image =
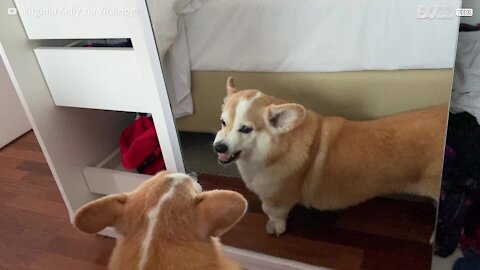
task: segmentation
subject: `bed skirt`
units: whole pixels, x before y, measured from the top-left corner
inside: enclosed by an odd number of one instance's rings
[[[220,127],[220,121],[221,105],[226,94],[225,84],[228,76],[233,76],[238,89],[258,89],[266,93],[298,103],[321,114],[342,116],[352,120],[365,120],[378,118],[392,114],[449,102],[450,99],[453,69],[434,69],[430,70],[367,71],[347,72],[328,72],[316,73],[312,72],[292,73],[246,72],[196,71],[191,72],[194,114],[176,119],[178,131],[205,132],[215,133]]]

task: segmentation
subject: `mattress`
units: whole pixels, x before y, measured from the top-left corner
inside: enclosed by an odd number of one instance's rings
[[[370,70],[424,69],[453,68],[458,25],[458,17],[445,19],[435,18],[418,19],[416,14],[420,6],[447,7],[452,11],[460,6],[460,0],[282,0],[203,0],[201,9],[184,16],[192,70],[227,71],[309,72],[324,72]]]
[[[460,0],[280,0],[198,0],[197,10],[179,16],[178,33],[165,58],[166,76],[173,110],[176,117],[190,115],[194,111],[191,92],[190,71],[284,72],[325,72],[416,69],[453,69],[459,19],[455,16],[446,18],[444,13],[438,13],[440,9],[453,11],[460,6]],[[430,7],[429,18],[417,18],[419,7]]]

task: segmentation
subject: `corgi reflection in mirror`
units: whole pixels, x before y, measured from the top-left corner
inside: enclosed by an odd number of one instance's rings
[[[306,109],[301,105],[285,101],[265,94],[257,90],[237,90],[232,77],[227,80],[227,95],[222,106],[221,119],[222,128],[216,135],[213,146],[221,164],[236,163],[242,178],[248,188],[257,194],[262,202],[262,208],[269,218],[266,228],[268,233],[278,235],[285,232],[288,213],[296,203],[322,210],[334,210],[343,209],[363,202],[374,197],[395,193],[408,193],[438,199],[440,188],[440,178],[448,109],[446,104],[409,112],[401,113],[370,121],[352,121],[339,117],[327,117]]]
[[[235,192],[218,190],[214,191],[202,192],[201,186],[190,175],[175,173],[161,172],[144,183],[134,191],[130,193],[124,193],[107,196],[92,202],[79,209],[75,216],[74,225],[80,231],[91,234],[97,233],[108,227],[114,227],[119,235],[109,263],[109,269],[116,270],[130,270],[134,269],[145,270],[171,270],[202,269],[210,270],[225,269],[241,269],[237,264],[229,259],[224,255],[217,237],[226,232],[240,220],[246,211],[247,203],[243,196]]]

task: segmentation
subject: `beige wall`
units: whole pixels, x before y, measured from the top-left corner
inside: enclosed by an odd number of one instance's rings
[[[221,104],[225,95],[225,86],[226,78],[231,75],[235,77],[235,81],[239,89],[250,88],[258,89],[272,95],[296,102],[325,115],[338,115],[354,120],[372,119],[400,112],[449,102],[453,73],[451,69],[442,70],[371,71],[351,72],[313,73],[266,73],[204,72],[196,71],[192,72],[192,93],[194,101],[194,115],[177,119],[177,126],[178,130],[191,131],[212,132],[220,127],[219,121]]]

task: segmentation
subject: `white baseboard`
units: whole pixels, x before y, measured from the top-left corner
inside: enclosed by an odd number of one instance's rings
[[[239,262],[242,268],[250,270],[325,270],[329,268],[324,268],[306,264],[295,261],[272,256],[268,255],[247,250],[240,249],[228,246],[224,246],[224,250],[227,255],[236,261]]]

